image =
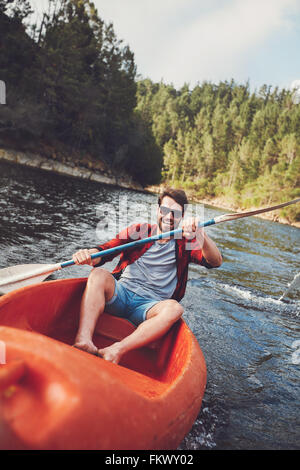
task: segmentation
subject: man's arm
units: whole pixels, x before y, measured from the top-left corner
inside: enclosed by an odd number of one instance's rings
[[[82,249],[73,254],[73,259],[76,264],[80,265],[84,264],[88,264],[92,266],[101,266],[107,262],[112,261],[115,257],[120,255],[120,252],[113,253],[104,257],[104,259],[101,257],[91,259],[91,254],[97,253],[100,251],[102,251],[116,247],[120,245],[128,243],[135,240],[139,237],[140,230],[141,228],[141,224],[134,224],[122,230],[116,237],[105,243],[93,248],[89,249]],[[148,223],[144,225],[148,227]]]
[[[204,232],[204,228],[199,230],[203,230],[203,241],[202,252],[205,259],[209,264],[209,265],[213,267],[217,267],[221,266],[222,262],[222,257],[220,252],[213,240]]]

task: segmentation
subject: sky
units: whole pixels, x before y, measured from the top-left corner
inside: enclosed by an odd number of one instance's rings
[[[112,22],[117,37],[134,52],[139,78],[149,78],[153,81],[171,84],[178,89],[186,83],[192,88],[198,83],[209,81],[216,83],[233,80],[244,85],[249,80],[251,90],[257,90],[264,84],[282,88],[290,88],[293,83],[300,86],[300,0],[93,0],[99,15],[106,23]],[[31,0],[38,11],[48,0]]]

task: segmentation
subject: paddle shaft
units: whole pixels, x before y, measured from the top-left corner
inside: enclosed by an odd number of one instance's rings
[[[182,228],[180,228],[175,230],[168,232],[161,233],[153,236],[138,240],[122,245],[105,250],[100,251],[91,255],[91,260],[99,257],[103,257],[111,254],[120,252],[128,249],[133,248],[139,245],[171,237],[182,233]],[[215,218],[210,219],[204,222],[200,222],[198,225],[199,228],[209,226],[228,221],[233,220],[240,218],[248,217],[262,213],[274,210],[299,202],[300,198],[271,207],[256,210],[242,213],[231,213],[222,215]],[[60,267],[64,268],[75,264],[76,263],[72,260],[61,263]]]
[[[161,233],[153,236],[138,240],[122,245],[105,250],[99,251],[99,253],[95,253],[91,255],[91,259],[94,259],[98,257],[102,257],[108,255],[131,248],[133,248],[139,245],[159,240],[173,236],[177,234],[182,234],[182,228],[180,228],[175,230],[168,232]],[[204,227],[216,224],[215,219],[211,219],[207,221],[199,224],[198,223],[198,227]],[[61,264],[61,268],[67,267],[76,264],[72,259]]]

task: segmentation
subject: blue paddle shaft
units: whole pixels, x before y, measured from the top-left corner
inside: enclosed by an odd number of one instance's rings
[[[100,257],[123,251],[124,250],[135,247],[139,245],[154,241],[156,241],[164,238],[168,238],[177,234],[182,233],[182,228],[167,232],[166,232],[146,238],[137,240],[129,243],[105,250],[100,251],[91,255],[91,259],[94,259]],[[215,219],[211,219],[207,221],[199,223],[197,227],[204,227],[216,224]],[[61,263],[61,269],[75,264],[74,260],[71,260]]]

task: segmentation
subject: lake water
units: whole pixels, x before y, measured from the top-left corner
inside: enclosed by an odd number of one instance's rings
[[[178,449],[300,449],[299,401],[300,355],[300,275],[300,229],[252,217],[222,224],[205,229],[221,250],[224,264],[218,269],[208,270],[200,266],[190,265],[188,287],[182,303],[185,309],[184,318],[197,338],[206,360],[208,372],[207,387],[201,411],[192,429]],[[134,211],[138,204],[150,212],[157,198],[153,195],[103,185],[4,162],[0,162],[0,210],[1,216],[0,239],[0,268],[16,264],[61,262],[70,259],[74,251],[83,247],[92,247],[106,240],[115,220],[120,224],[144,219]],[[75,267],[56,273],[53,278],[81,277],[89,274],[90,266]],[[102,209],[113,207],[115,219],[106,217],[107,227],[98,228]],[[205,207],[204,216],[208,219],[225,212],[211,207]],[[124,200],[129,204],[129,214],[124,212]],[[105,266],[110,270],[116,265],[115,261]]]

